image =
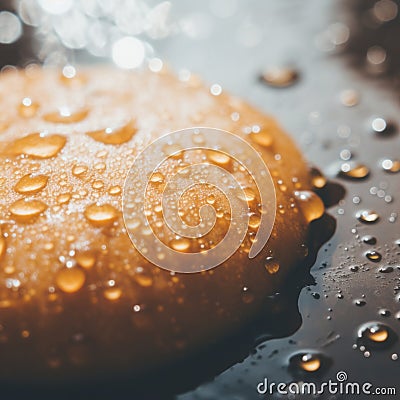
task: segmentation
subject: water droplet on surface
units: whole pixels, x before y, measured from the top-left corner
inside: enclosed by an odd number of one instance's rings
[[[63,292],[68,293],[74,293],[81,289],[85,282],[86,278],[85,274],[82,269],[76,267],[68,268],[64,267],[58,271],[55,279],[57,285]]]
[[[377,243],[377,239],[373,236],[369,235],[366,235],[362,237],[362,241],[367,244],[371,245],[375,245]]]
[[[32,101],[30,98],[27,97],[23,99],[18,108],[18,111],[19,115],[25,118],[30,118],[36,115],[39,105],[38,103]]]
[[[94,131],[87,132],[87,135],[97,141],[105,144],[116,145],[122,144],[130,141],[133,136],[137,131],[136,125],[134,120],[130,120],[129,122],[121,126],[112,128],[111,126],[107,128]]]
[[[84,214],[87,220],[93,225],[97,227],[101,227],[111,225],[117,218],[117,210],[112,206],[108,204],[100,205],[92,204],[86,208]]]
[[[297,375],[301,375],[311,373],[316,373],[325,368],[329,365],[329,361],[327,357],[319,352],[313,351],[303,352],[297,353],[291,356],[289,360],[289,368],[293,374]]]
[[[256,196],[255,192],[250,188],[243,188],[243,190],[241,191],[239,191],[238,198],[244,201],[250,202],[254,200],[255,200]]]
[[[394,268],[391,266],[384,266],[379,268],[379,272],[384,273],[390,273],[394,271]]]
[[[164,176],[161,172],[157,171],[155,172],[153,172],[150,178],[150,182],[155,183],[160,183],[164,182],[165,177]]]
[[[42,136],[38,133],[34,133],[21,138],[16,140],[11,144],[10,149],[10,153],[18,155],[22,155],[22,154],[31,156],[35,158],[44,159],[54,157],[64,146],[66,142],[66,138],[61,135],[50,135]]]
[[[310,172],[311,174],[312,184],[314,188],[319,189],[324,188],[327,182],[327,181],[325,177],[323,175],[317,168],[313,167]]]
[[[386,309],[379,309],[378,314],[383,317],[387,317],[391,316],[391,314],[390,310]]]
[[[297,191],[293,193],[297,201],[297,203],[301,211],[307,222],[311,222],[312,221],[320,218],[325,212],[325,208],[322,199],[318,195],[311,191],[306,190],[304,191]]]
[[[281,88],[288,87],[296,83],[299,77],[299,73],[293,68],[287,67],[274,67],[264,71],[260,77],[261,81],[266,84],[272,87],[276,87]]]
[[[90,251],[86,251],[77,254],[75,259],[78,265],[82,267],[82,268],[89,269],[93,267],[96,261],[96,258],[94,253]]]
[[[117,195],[121,193],[121,191],[122,191],[120,186],[118,185],[114,186],[112,186],[109,190],[109,194],[112,195]]]
[[[101,180],[95,180],[92,184],[93,189],[99,190],[103,188],[104,186],[104,182]]]
[[[43,117],[44,121],[55,123],[64,123],[64,124],[80,122],[86,118],[89,112],[89,110],[85,108],[76,110],[72,110],[67,107],[60,107],[59,110],[45,114]]]
[[[37,200],[29,200],[27,201],[23,199],[19,199],[13,203],[10,207],[10,211],[13,216],[19,221],[24,222],[30,222],[39,216],[43,212],[47,209],[47,205],[41,201]]]
[[[366,301],[362,299],[356,299],[354,302],[355,305],[361,307],[365,306],[366,305]]]
[[[390,327],[384,324],[379,322],[372,321],[364,324],[360,326],[357,332],[358,341],[365,346],[373,348],[387,348],[396,340],[397,336]]]
[[[377,262],[381,261],[382,257],[382,255],[378,252],[374,250],[371,250],[365,253],[366,256],[370,261]]]
[[[273,143],[273,136],[267,130],[263,129],[258,132],[252,132],[251,131],[250,136],[253,141],[261,146],[266,147],[270,147]]]
[[[381,164],[384,171],[391,173],[398,173],[400,170],[400,160],[398,160],[384,159]]]
[[[259,215],[254,213],[251,213],[249,217],[249,221],[248,223],[249,227],[254,229],[259,227],[261,222],[261,219]]]
[[[34,175],[28,174],[23,176],[14,187],[15,191],[21,194],[32,194],[37,193],[43,189],[47,185],[48,177],[44,175]]]
[[[169,244],[171,247],[173,249],[180,252],[184,252],[188,250],[190,247],[190,240],[186,238],[178,238],[170,241]]]
[[[77,177],[81,177],[83,175],[88,171],[88,167],[85,165],[74,165],[72,169],[72,174]]]
[[[114,301],[118,300],[121,296],[122,295],[122,291],[120,288],[113,286],[111,287],[109,287],[104,290],[103,294],[106,299],[110,301]]]
[[[275,258],[270,256],[265,259],[265,263],[264,265],[268,273],[272,275],[277,273],[279,271],[280,267],[279,263],[274,259]]]
[[[149,287],[153,285],[153,280],[151,276],[141,273],[139,273],[134,276],[134,277],[136,281],[140,286],[145,287]]]
[[[377,222],[379,220],[379,216],[378,213],[372,210],[364,210],[357,212],[356,216],[359,221],[369,224]]]
[[[225,166],[230,163],[231,159],[229,155],[223,152],[219,151],[218,151],[211,150],[207,151],[207,159],[214,163],[221,166]]]
[[[58,204],[65,204],[69,202],[71,198],[71,194],[69,193],[63,193],[57,196],[57,200]]]
[[[350,162],[346,162],[341,165],[341,168],[339,174],[340,177],[354,180],[363,179],[367,178],[369,176],[370,172],[369,168],[363,164],[354,163]]]

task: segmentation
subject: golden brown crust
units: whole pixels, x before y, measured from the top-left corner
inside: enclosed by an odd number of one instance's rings
[[[69,79],[52,70],[33,69],[3,74],[0,78],[0,230],[0,340],[1,352],[0,371],[3,380],[63,379],[67,381],[120,371],[128,367],[136,371],[155,366],[201,347],[233,329],[255,313],[265,297],[273,293],[304,254],[309,218],[292,194],[296,190],[307,190],[310,186],[308,169],[295,145],[274,121],[245,103],[225,94],[215,96],[195,78],[183,83],[167,72],[126,72],[105,67],[83,68],[75,78]],[[278,205],[274,229],[266,248],[252,261],[247,256],[249,236],[238,252],[221,266],[200,274],[172,274],[148,263],[133,247],[126,233],[121,213],[122,188],[127,172],[135,157],[150,141],[168,132],[198,125],[219,128],[241,135],[260,152],[275,182]],[[266,265],[266,258],[273,256],[273,265]]]

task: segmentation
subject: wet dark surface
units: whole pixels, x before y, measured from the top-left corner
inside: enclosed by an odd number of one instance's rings
[[[303,273],[295,275],[287,287],[292,293],[289,304],[277,318],[267,313],[251,326],[245,327],[245,334],[230,338],[224,345],[217,344],[210,352],[216,357],[201,357],[162,377],[153,376],[151,386],[156,388],[157,395],[143,391],[139,397],[160,397],[186,399],[247,399],[272,398],[257,394],[257,384],[267,378],[271,382],[311,381],[318,382],[334,379],[339,371],[347,372],[348,382],[371,382],[374,387],[396,387],[398,395],[380,397],[397,399],[400,395],[398,380],[400,361],[395,359],[400,350],[398,338],[400,334],[400,246],[396,241],[400,239],[399,218],[400,173],[388,173],[381,167],[382,159],[400,159],[398,86],[400,45],[398,40],[400,27],[399,17],[387,22],[371,21],[371,7],[377,2],[360,0],[332,1],[238,1],[233,17],[221,18],[210,10],[210,2],[175,2],[173,12],[177,15],[197,15],[207,22],[207,28],[200,38],[178,35],[154,43],[155,54],[164,59],[177,71],[184,68],[194,71],[211,84],[218,83],[226,90],[246,99],[266,112],[275,116],[298,143],[311,163],[332,176],[339,172],[341,164],[351,161],[364,164],[370,171],[368,176],[362,179],[333,178],[329,198],[336,197],[327,212],[336,220],[336,233],[321,249],[309,275],[306,265]],[[259,77],[264,70],[277,66],[291,66],[298,71],[299,79],[290,87],[274,88],[260,82]],[[371,321],[386,324],[390,333],[387,346],[359,343],[358,332],[359,326]],[[294,354],[311,352],[321,356],[321,365],[317,373],[300,371],[288,364]],[[376,64],[367,61],[367,55],[371,46],[382,46],[387,52],[385,62]],[[380,217],[375,223],[363,223],[356,218],[357,212],[364,209],[375,210]],[[379,116],[392,124],[391,129],[380,133],[374,132],[371,122]],[[354,105],[350,107],[344,104],[345,90],[353,90]],[[379,252],[383,257],[376,263],[365,256],[368,250]],[[121,398],[133,398],[134,392],[123,387]],[[353,396],[335,394],[319,398],[348,399]],[[345,31],[339,22],[349,27],[349,38],[342,43]],[[376,243],[363,239],[367,234],[376,237]]]

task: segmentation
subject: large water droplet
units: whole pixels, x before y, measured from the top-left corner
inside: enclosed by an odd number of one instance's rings
[[[310,171],[311,174],[312,184],[314,188],[319,189],[320,189],[326,186],[327,181],[325,177],[317,168],[313,167]]]
[[[19,199],[13,203],[10,207],[10,211],[14,218],[22,222],[30,222],[37,218],[40,214],[46,210],[47,205],[41,201],[37,200],[31,200]]]
[[[346,162],[341,165],[341,169],[338,175],[344,178],[355,180],[362,179],[368,177],[370,172],[368,167],[363,164],[354,163],[350,162]]]
[[[104,290],[103,294],[106,299],[110,301],[114,301],[118,300],[121,296],[122,294],[122,290],[118,287],[113,285],[113,286],[108,287]]]
[[[231,160],[230,156],[221,151],[214,150],[210,150],[208,151],[207,152],[207,157],[211,162],[221,166],[225,166],[229,164]]]
[[[170,241],[169,244],[171,247],[173,249],[180,252],[186,252],[190,247],[190,240],[186,238],[177,238]]]
[[[379,216],[378,213],[372,210],[362,210],[357,213],[356,216],[358,220],[364,223],[374,223],[378,221],[379,220]]]
[[[96,261],[96,258],[94,253],[90,251],[85,251],[77,254],[75,259],[78,265],[86,269],[89,269],[93,267]]]
[[[152,277],[146,274],[142,273],[137,273],[134,277],[134,278],[139,285],[143,287],[148,287],[152,286],[153,282],[153,281]]]
[[[9,151],[13,154],[20,155],[22,154],[31,156],[35,158],[45,159],[47,158],[54,157],[64,146],[66,142],[66,138],[64,136],[55,134],[53,135],[47,135],[43,136],[38,133],[34,133],[24,137],[20,139],[15,140],[11,145]]]
[[[38,192],[42,190],[46,186],[48,181],[48,177],[44,175],[35,175],[27,174],[20,179],[13,189],[20,194],[33,194]]]
[[[107,127],[107,128],[94,131],[87,132],[87,135],[95,140],[105,144],[118,145],[129,141],[137,131],[136,125],[134,120],[131,120],[125,124],[121,126],[115,127]]]
[[[270,147],[273,143],[273,138],[271,134],[265,129],[261,129],[261,130],[254,132],[253,130],[250,134],[250,136],[253,141],[261,146],[266,147]]]
[[[86,278],[85,273],[79,267],[75,267],[69,268],[64,267],[58,271],[56,277],[56,283],[59,288],[66,293],[72,293],[76,292],[81,289],[85,282]]]
[[[256,193],[250,188],[243,188],[243,190],[241,191],[239,191],[238,198],[244,201],[250,202],[256,199]]]
[[[100,205],[92,204],[86,208],[84,214],[87,220],[93,225],[97,227],[101,227],[111,225],[117,218],[117,210],[112,206],[108,204]]]
[[[364,324],[360,326],[357,332],[358,341],[363,345],[373,348],[385,348],[390,347],[397,338],[397,336],[393,330],[388,326],[384,324],[379,322],[372,321]]]
[[[319,196],[311,191],[306,190],[302,191],[297,191],[293,193],[297,201],[297,203],[301,211],[307,222],[310,222],[319,218],[324,214],[325,208],[323,202]]]
[[[381,261],[382,257],[382,255],[378,252],[374,250],[371,250],[365,253],[366,256],[370,261],[377,262]]]
[[[279,263],[276,261],[274,257],[270,256],[265,259],[265,263],[264,265],[269,274],[275,274],[279,271],[280,267]]]
[[[289,369],[295,376],[299,376],[318,373],[322,371],[327,368],[330,364],[330,360],[323,354],[316,351],[306,351],[297,353],[291,356],[289,360]]]

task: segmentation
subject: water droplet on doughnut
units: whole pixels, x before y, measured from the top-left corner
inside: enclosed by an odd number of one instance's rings
[[[27,174],[20,179],[13,189],[20,194],[33,194],[38,192],[42,190],[46,186],[48,181],[48,177],[44,175],[36,175]]]
[[[87,135],[99,142],[106,144],[118,145],[129,141],[137,131],[136,125],[133,119],[129,121],[129,122],[121,126],[115,127],[108,127],[103,129],[87,132]]]
[[[84,214],[87,220],[93,225],[99,227],[110,225],[116,220],[117,216],[117,210],[112,206],[108,204],[100,205],[92,204],[86,208]]]
[[[56,277],[56,284],[63,292],[68,293],[72,293],[76,292],[81,289],[85,282],[86,278],[85,273],[80,268],[76,267],[66,268],[68,267],[64,267],[58,271]]]
[[[38,133],[34,133],[26,136],[22,138],[16,140],[11,144],[10,149],[11,153],[18,155],[22,154],[31,156],[35,158],[46,159],[55,156],[64,146],[66,142],[66,138],[61,135],[47,135],[43,136]]]
[[[29,200],[27,201],[23,199],[19,199],[13,203],[10,207],[10,211],[13,216],[18,220],[23,222],[27,222],[32,220],[39,216],[43,212],[46,210],[47,206],[46,204],[39,200]]]
[[[297,191],[293,193],[297,201],[297,203],[303,215],[308,222],[318,219],[324,214],[325,208],[323,203],[320,197],[312,191],[305,190],[303,191]]]

